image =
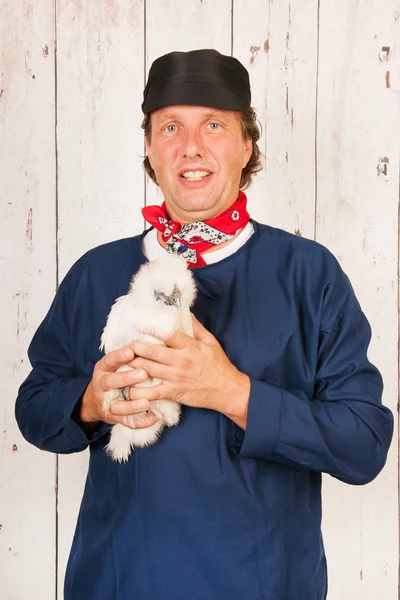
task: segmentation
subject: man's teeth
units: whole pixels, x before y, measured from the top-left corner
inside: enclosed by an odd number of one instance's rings
[[[182,177],[189,180],[200,180],[205,177],[209,175],[210,175],[210,173],[205,171],[187,171],[182,174]]]

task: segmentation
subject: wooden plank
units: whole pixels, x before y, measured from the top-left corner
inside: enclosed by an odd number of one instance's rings
[[[250,201],[251,215],[256,219],[306,237],[314,237],[315,190],[315,136],[318,5],[317,0],[305,3],[298,0],[269,3],[264,0],[235,0],[233,18],[233,53],[249,70],[252,89],[252,102],[262,126],[263,134],[260,146],[265,156],[265,171],[259,175],[247,193]]]
[[[373,337],[369,357],[382,371],[385,384],[384,403],[390,406],[397,418],[397,248],[399,169],[399,153],[398,134],[400,130],[399,89],[395,81],[400,71],[400,57],[394,43],[399,37],[399,20],[392,2],[376,0],[366,3],[358,1],[332,0],[321,3],[318,90],[317,185],[317,240],[325,244],[336,254],[350,278],[363,308],[372,325]],[[324,527],[329,568],[330,598],[345,600],[398,599],[398,559],[397,432],[392,444],[388,462],[382,474],[368,487],[352,488],[326,477],[324,483]]]
[[[0,179],[1,183],[0,206],[0,311],[3,316],[1,327],[0,374],[2,385],[2,410],[0,414],[1,441],[0,494],[0,546],[1,598],[40,600],[55,597],[55,456],[38,450],[23,440],[14,419],[14,405],[18,388],[31,369],[26,353],[29,342],[48,308],[55,290],[55,177],[54,56],[54,7],[48,0],[27,0],[23,3],[4,0],[2,4],[0,22],[0,65]]]
[[[59,229],[58,234],[61,278],[76,259],[89,248],[111,240],[132,235],[142,231],[142,220],[140,212],[143,200],[144,177],[140,158],[144,148],[143,137],[140,127],[142,116],[140,108],[144,83],[143,50],[144,7],[141,0],[127,3],[102,1],[90,4],[81,2],[59,3],[57,18],[58,69],[57,74],[58,113],[59,199]]]
[[[162,0],[147,0],[146,5],[146,77],[152,63],[157,57],[172,51],[188,51],[203,48],[213,48],[224,54],[231,54],[231,0],[221,0],[217,2],[190,0],[178,3],[167,3]],[[162,203],[163,199],[160,189],[147,177],[146,182],[146,205]]]
[[[59,266],[61,279],[74,261],[88,249],[107,241],[137,234],[142,231],[143,221],[140,210],[144,203],[144,176],[141,164],[144,148],[143,136],[140,126],[143,117],[140,108],[144,82],[144,2],[140,0],[129,2],[112,2],[101,0],[95,3],[73,2],[59,2],[57,16],[58,163],[59,167]],[[59,458],[59,490],[58,503],[59,525],[59,597],[61,598],[66,563],[71,544],[86,473],[88,452]]]
[[[0,362],[5,398],[2,475],[0,479],[2,588],[10,598],[54,598],[54,458],[30,447],[21,440],[13,420],[13,405],[17,386],[27,373],[26,346],[50,303],[55,287],[54,47],[52,2],[40,0],[19,5],[4,1],[0,30],[4,44],[0,90],[0,137],[8,141],[0,149],[2,219],[0,223],[0,278],[5,314],[13,316],[3,324],[7,350]],[[352,281],[375,332],[370,355],[384,373],[386,403],[395,409],[397,393],[396,362],[398,146],[394,132],[399,130],[399,60],[394,40],[398,39],[399,16],[390,2],[348,3],[342,0],[321,5],[318,104],[318,193],[317,238],[337,254]],[[143,150],[140,106],[144,75],[142,1],[123,6],[103,1],[90,7],[81,2],[58,4],[58,127],[60,208],[59,215],[60,277],[84,250],[104,241],[140,231],[143,179],[138,156]],[[268,171],[249,192],[256,218],[313,237],[313,205],[312,118],[315,84],[315,2],[289,4],[285,3],[251,3],[237,0],[234,4],[233,52],[250,70],[256,107],[265,126]],[[324,484],[324,527],[330,571],[330,599],[372,600],[397,598],[397,435],[385,471],[371,486],[356,489],[327,478]],[[213,47],[230,54],[230,2],[189,2],[179,7],[147,2],[147,71],[153,58],[170,50]],[[86,456],[81,455],[60,460],[60,588],[86,469]],[[24,245],[14,248],[14,240],[24,237]],[[153,185],[147,199],[155,197]],[[11,276],[7,265],[16,265]],[[166,29],[165,22],[178,24]]]

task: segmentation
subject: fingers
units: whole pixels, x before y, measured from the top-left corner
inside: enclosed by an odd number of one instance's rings
[[[173,373],[173,370],[170,366],[140,357],[136,357],[132,363],[137,373],[146,373],[150,377],[163,380],[169,380]],[[144,381],[146,379],[140,379],[140,381]]]
[[[156,416],[151,409],[151,406],[148,400],[123,401],[118,399],[112,401],[108,409],[105,410],[103,421],[112,425],[121,424],[132,429],[146,428],[150,427],[159,421],[159,416]],[[114,399],[120,390],[113,390]]]
[[[124,416],[133,415],[147,410],[151,410],[151,405],[148,403],[155,400],[166,399],[171,396],[171,391],[166,384],[159,384],[159,385],[147,388],[130,388],[130,401],[116,400],[110,405],[110,413],[115,416]]]
[[[154,414],[151,410],[151,406],[148,400],[139,399],[141,400],[129,401],[124,401],[116,400],[112,402],[106,415],[107,419],[106,422],[113,424],[121,424],[132,429],[138,429],[150,427],[159,421],[159,417]]]
[[[120,390],[146,381],[148,374],[142,369],[131,368],[126,365],[133,360],[135,355],[131,348],[124,347],[108,353],[97,362],[94,368],[92,379],[84,392],[80,406],[79,417],[83,423],[102,421],[113,425],[119,423],[124,424],[121,419],[112,413],[111,407],[114,403],[112,398],[119,398]],[[140,426],[149,427],[158,421],[157,417],[152,414],[140,420]],[[131,409],[128,414],[135,415],[148,409],[148,402],[143,406],[135,405],[122,401],[126,404],[131,404]],[[137,423],[129,425],[136,428]]]
[[[193,330],[193,335],[195,339],[202,341],[207,344],[211,344],[215,342],[216,338],[199,322],[192,312],[191,314]]]
[[[131,402],[140,401],[151,401],[167,399],[172,400],[178,401],[173,386],[165,382],[156,385],[151,387],[141,388],[130,388],[130,394]]]
[[[167,346],[150,343],[139,341],[135,341],[132,346],[135,356],[139,356],[165,365],[171,366],[175,361],[175,357],[173,352]],[[170,338],[175,336],[176,334]],[[132,365],[134,364],[132,361]]]
[[[142,369],[133,368],[127,371],[117,371],[112,373],[108,373],[103,376],[101,380],[101,384],[103,391],[105,391],[127,387],[140,383],[146,380],[148,376],[146,372]]]
[[[99,361],[101,367],[104,371],[108,372],[112,372],[116,371],[119,367],[131,361],[134,357],[134,353],[132,348],[124,347],[108,353]]]
[[[124,425],[132,429],[141,429],[150,427],[156,423],[160,419],[150,412],[148,414],[147,412],[139,415],[136,415],[134,419],[132,417],[124,417],[122,423]]]
[[[112,403],[110,407],[110,413],[115,416],[123,416],[136,415],[140,413],[144,412],[148,410],[150,406],[149,401],[144,399],[132,401],[117,400]]]
[[[177,329],[172,335],[168,337],[165,341],[168,347],[176,349],[181,349],[185,347],[192,342],[192,338],[182,331]]]

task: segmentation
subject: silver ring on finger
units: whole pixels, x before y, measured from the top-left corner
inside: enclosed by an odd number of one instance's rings
[[[125,387],[121,389],[121,394],[123,398],[125,401],[129,401],[130,399],[130,387],[128,386]]]

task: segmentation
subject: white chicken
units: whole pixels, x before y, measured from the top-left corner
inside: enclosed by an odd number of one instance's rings
[[[164,257],[144,264],[132,279],[128,293],[118,298],[112,307],[102,334],[100,349],[107,353],[122,347],[135,340],[140,340],[160,344],[178,329],[193,337],[190,309],[196,296],[196,288],[193,277],[183,257],[167,253]],[[144,447],[155,443],[165,426],[172,426],[178,424],[180,417],[180,404],[170,400],[151,401],[148,411],[159,417],[159,421],[148,428],[131,429],[121,424],[112,426],[110,439],[105,451],[115,460],[121,462],[127,461],[133,447]],[[129,400],[129,388],[106,391],[103,407],[106,413],[112,402],[119,398]],[[150,387],[162,382],[158,379],[149,377],[145,382],[138,384],[134,387]],[[143,413],[126,417],[132,424],[139,420]],[[131,370],[127,365],[122,365],[118,371]]]

